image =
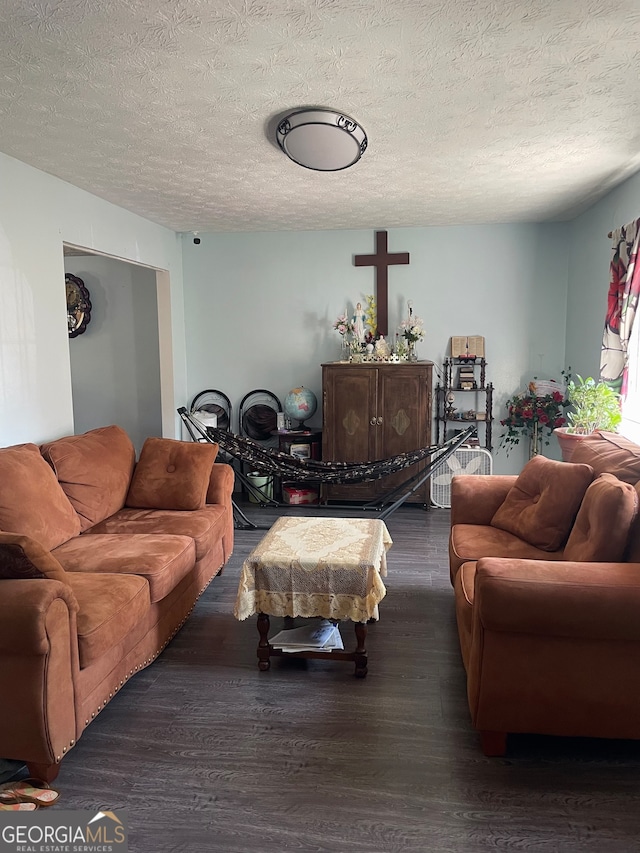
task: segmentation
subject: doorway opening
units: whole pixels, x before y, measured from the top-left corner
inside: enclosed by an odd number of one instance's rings
[[[84,248],[64,243],[63,247],[65,271],[82,280],[91,300],[91,318],[85,332],[69,340],[74,426],[76,435],[101,426],[117,424],[127,431],[139,453],[145,437],[172,435],[174,403],[170,311],[170,285],[168,272]]]

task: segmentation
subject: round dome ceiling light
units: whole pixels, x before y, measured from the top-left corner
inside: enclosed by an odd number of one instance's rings
[[[283,117],[278,124],[275,136],[280,147],[289,158],[303,167],[320,171],[337,171],[350,167],[358,161],[367,148],[367,137],[363,128],[354,120],[345,114],[322,108],[296,110]]]

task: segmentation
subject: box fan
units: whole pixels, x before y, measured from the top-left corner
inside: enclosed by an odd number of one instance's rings
[[[486,475],[492,473],[492,457],[490,452],[484,448],[460,446],[451,456],[435,467],[430,479],[430,487],[431,501],[434,506],[442,508],[451,508],[451,483],[454,475]]]

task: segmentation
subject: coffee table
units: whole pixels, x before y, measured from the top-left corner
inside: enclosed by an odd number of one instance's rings
[[[378,605],[387,593],[381,577],[387,575],[386,552],[393,543],[385,524],[379,519],[298,517],[280,517],[253,550],[243,564],[234,612],[237,619],[243,620],[254,614],[258,615],[259,641],[257,651],[259,670],[269,670],[271,657],[282,656],[354,661],[356,677],[366,677],[368,665],[366,647],[367,621],[378,619]],[[343,650],[287,652],[273,648],[268,641],[270,616],[289,617],[320,617],[335,621],[349,619],[355,623],[356,647],[351,653]]]

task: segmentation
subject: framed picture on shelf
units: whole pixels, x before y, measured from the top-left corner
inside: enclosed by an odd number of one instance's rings
[[[296,443],[298,444],[292,443],[290,447],[290,455],[297,458],[302,459],[311,459],[311,445],[307,443],[308,444]]]

